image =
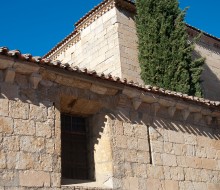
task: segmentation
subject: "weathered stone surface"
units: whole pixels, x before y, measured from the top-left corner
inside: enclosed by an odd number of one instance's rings
[[[162,154],[163,165],[164,164],[166,166],[177,166],[177,162],[176,157],[175,155],[167,154]]]
[[[35,165],[31,168],[33,168],[39,171],[52,171],[53,169],[53,155],[47,154],[39,154],[35,155]]]
[[[20,139],[20,149],[24,151],[31,152],[40,152],[44,150],[45,148],[45,142],[44,138],[40,137],[24,136],[23,135]]]
[[[0,109],[1,107],[0,112],[0,116],[8,116],[9,112],[9,105],[8,107],[9,103],[9,102],[7,98],[0,98]]]
[[[23,169],[21,170],[33,169],[34,167],[35,159],[33,154],[29,153],[19,152],[16,156],[16,169]]]
[[[50,185],[50,177],[49,173],[40,171],[33,171],[29,170],[31,171],[23,171],[19,172],[19,182],[20,186],[31,187],[49,187]]]
[[[35,121],[39,121],[42,122],[47,120],[47,108],[42,104],[36,105],[30,104],[30,119]]]
[[[8,136],[3,138],[3,143],[2,143],[5,149],[5,150],[10,151],[18,151],[20,149],[20,145],[19,138],[18,136]]]
[[[43,137],[50,138],[52,134],[52,130],[54,129],[54,120],[47,120],[47,121],[43,123],[41,122],[37,122],[36,125],[36,136],[38,136]]]
[[[34,135],[35,133],[35,124],[33,120],[28,120],[14,119],[14,133],[18,135]]]
[[[2,169],[6,168],[6,154],[2,151],[0,151],[0,169]]]
[[[164,182],[165,186],[165,190],[178,190],[179,188],[178,181],[169,180],[165,180]]]
[[[26,103],[24,103],[20,101],[10,101],[9,104],[10,116],[14,118],[23,119],[28,119],[29,117],[29,105]]]
[[[12,134],[13,132],[13,119],[6,117],[4,117],[0,116],[0,127],[1,125],[0,130],[0,132],[6,134]]]

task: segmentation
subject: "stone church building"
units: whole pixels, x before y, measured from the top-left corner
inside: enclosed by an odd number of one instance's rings
[[[220,39],[205,33],[196,45],[193,55],[206,58],[202,80],[204,99],[148,85],[144,85],[139,74],[140,70],[138,62],[137,38],[134,20],[135,6],[130,0],[104,0],[75,24],[75,30],[43,57],[35,57],[29,54],[22,54],[17,50],[10,50],[5,47],[0,48],[0,190],[147,190],[220,190]],[[202,31],[191,26],[187,25],[189,40]]]

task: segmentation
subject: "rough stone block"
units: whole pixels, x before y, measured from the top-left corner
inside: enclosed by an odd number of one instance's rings
[[[171,179],[173,180],[177,180],[180,181],[184,180],[184,171],[182,167],[171,167],[170,170]]]
[[[157,165],[163,165],[162,158],[161,154],[159,153],[152,153],[152,164]]]
[[[162,154],[163,165],[164,164],[166,166],[177,166],[177,162],[176,157],[175,155],[167,154]]]
[[[46,153],[49,154],[53,154],[55,149],[55,144],[53,139],[47,139],[46,142]]]
[[[9,151],[7,153],[7,169],[15,169],[17,161],[17,152]]]
[[[52,173],[51,176],[51,186],[54,187],[60,187],[61,185],[61,174],[59,173]]]
[[[127,150],[129,149],[125,150],[125,160],[129,162],[137,162],[138,158],[137,157],[137,151],[135,150]]]
[[[0,179],[0,187],[5,187],[5,190],[7,186],[8,188],[8,190],[10,190],[14,187],[18,187],[19,183],[18,185],[18,177],[17,173],[13,171],[9,171],[5,170],[2,174],[1,172]]]
[[[163,153],[164,151],[164,143],[160,141],[151,141],[151,148],[152,152]]]
[[[186,157],[186,164],[188,167],[195,168],[202,168],[202,159],[201,158],[193,157]]]
[[[7,98],[3,99],[5,98],[0,98],[0,116],[8,116],[9,112],[9,102]]]
[[[19,152],[17,155],[16,161],[17,159],[16,165],[16,169],[23,169],[27,170],[28,169],[32,169],[34,168],[34,164],[35,160],[34,155],[33,155],[30,153]]]
[[[38,137],[26,136],[22,136],[20,139],[20,149],[24,151],[31,152],[40,152],[44,150],[45,148],[45,142],[44,138]]]
[[[10,151],[18,151],[20,147],[19,141],[19,137],[17,136],[8,136],[3,138],[3,143],[2,143],[5,150]]]
[[[164,179],[164,174],[163,167],[161,166],[147,165],[147,177],[149,178],[160,179],[160,180]]]
[[[36,125],[36,136],[44,137],[49,138],[50,138],[52,134],[52,130],[54,129],[54,120],[48,120],[45,122],[37,122]]]
[[[179,188],[178,181],[170,180],[165,180],[164,182],[165,186],[165,190],[178,190]]]
[[[171,131],[172,130],[168,131],[169,142],[177,143],[184,144],[185,142],[183,135],[181,132]]]
[[[149,152],[145,151],[138,151],[137,154],[138,163],[150,163],[150,157]]]
[[[116,135],[115,141],[115,145],[119,148],[127,148],[127,137],[125,136],[118,135],[117,137]]]
[[[2,169],[6,168],[6,154],[2,151],[0,151],[0,169]]]
[[[209,183],[207,185],[207,190],[219,190],[220,188],[220,184],[218,183],[219,184]]]
[[[30,105],[30,119],[35,121],[39,121],[41,122],[46,121],[47,117],[47,108],[42,104],[37,105],[31,104]]]
[[[20,186],[31,187],[49,187],[50,185],[50,174],[46,172],[38,171],[23,171],[19,172],[19,182]]]
[[[149,151],[149,145],[148,140],[142,139],[138,139],[138,147],[137,148],[138,150]]]
[[[133,149],[137,150],[138,144],[137,138],[133,137],[129,137],[131,138],[127,138],[127,148],[129,149]]]
[[[129,178],[125,178],[123,181],[123,189],[130,190],[138,189],[138,178],[134,177],[127,177]]]
[[[145,125],[137,125],[134,130],[135,130],[135,136],[140,139],[147,139],[148,137],[147,130],[147,126]]]
[[[24,103],[20,101],[11,101],[9,102],[10,116],[14,117],[12,118],[24,119],[28,119],[29,117],[29,105],[26,103]]]
[[[12,118],[4,117],[0,116],[0,127],[1,125],[0,130],[0,132],[6,134],[12,134],[13,132],[13,120]]]
[[[35,159],[35,163],[33,167],[35,170],[42,171],[52,171],[53,167],[53,155],[47,154],[39,154]]]
[[[151,178],[147,179],[147,190],[159,190],[163,189],[163,185],[159,179],[156,179]]]
[[[14,119],[14,133],[18,135],[34,135],[35,133],[35,124],[33,120],[28,120]]]
[[[128,123],[125,123],[123,124],[124,128],[124,135],[129,136],[134,136],[134,126],[132,124]]]
[[[204,158],[200,161],[202,161],[202,168],[206,169],[215,170],[217,167],[217,161],[213,159],[206,159]]]

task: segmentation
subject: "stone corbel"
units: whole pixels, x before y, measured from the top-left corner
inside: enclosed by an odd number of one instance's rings
[[[187,109],[183,109],[182,112],[183,119],[186,121],[190,113],[191,112]]]
[[[154,112],[154,115],[156,115],[159,110],[161,106],[159,103],[154,103],[152,104],[151,105],[151,106]]]
[[[130,98],[136,98],[140,97],[140,92],[138,90],[134,90],[134,89],[128,87],[124,87],[123,91],[121,92]]]
[[[176,107],[172,107],[174,106],[168,108],[168,112],[171,118],[172,117],[173,117],[176,111]]]
[[[133,98],[132,101],[135,111],[136,110],[139,108],[142,102],[141,99],[137,98]]]
[[[93,84],[92,85],[90,88],[91,91],[96,93],[99,94],[103,95],[106,94],[107,90],[107,88],[99,85]]]
[[[141,93],[140,97],[143,102],[150,103],[154,103],[158,102],[158,97],[156,97],[156,96],[152,94],[153,95],[145,93]]]
[[[201,120],[202,116],[202,114],[200,113],[195,113],[194,116],[194,122],[197,123]]]
[[[205,115],[205,119],[208,125],[211,125],[212,121],[212,117],[207,115],[206,117]]]
[[[42,78],[42,76],[40,74],[36,73],[32,73],[30,77],[30,82],[33,89],[37,89],[38,85]]]
[[[13,83],[14,82],[15,74],[15,69],[13,68],[8,68],[5,72],[5,78],[4,78],[6,83]]]

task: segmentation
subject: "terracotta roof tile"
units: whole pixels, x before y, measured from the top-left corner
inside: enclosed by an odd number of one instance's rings
[[[219,107],[220,109],[220,101],[212,101],[207,99],[191,96],[178,92],[176,92],[168,90],[154,86],[148,85],[141,85],[132,81],[127,81],[127,78],[121,79],[118,77],[114,77],[110,74],[106,75],[103,73],[98,73],[94,70],[91,71],[86,68],[80,68],[76,66],[72,66],[68,63],[62,63],[59,61],[52,61],[52,60],[39,57],[35,57],[30,54],[23,54],[18,50],[10,50],[6,47],[0,47],[0,55],[11,57],[13,57],[16,59],[28,61],[28,62],[43,65],[47,65],[49,66],[67,70],[70,72],[81,73],[88,76],[88,75],[92,77],[99,78],[100,80],[104,80],[111,81],[115,83],[119,83],[130,87],[145,91],[157,94],[181,99],[181,100],[195,102],[200,104],[215,107]]]

